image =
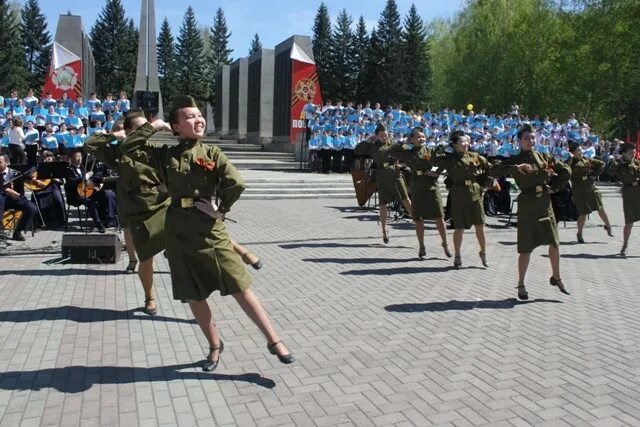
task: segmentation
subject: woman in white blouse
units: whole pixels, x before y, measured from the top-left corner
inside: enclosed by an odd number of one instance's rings
[[[26,157],[24,149],[24,144],[25,134],[23,128],[23,123],[22,119],[18,117],[13,119],[12,129],[9,134],[9,150],[10,160],[12,164],[19,164],[21,165],[26,164]]]

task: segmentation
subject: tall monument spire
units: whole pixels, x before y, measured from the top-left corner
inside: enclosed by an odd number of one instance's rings
[[[150,101],[155,101],[155,94],[148,92],[153,92],[157,93],[157,118],[163,118],[162,100],[158,76],[157,55],[155,15],[155,0],[142,0],[141,15],[139,31],[139,36],[137,66],[133,102],[133,107],[136,108],[148,109]]]

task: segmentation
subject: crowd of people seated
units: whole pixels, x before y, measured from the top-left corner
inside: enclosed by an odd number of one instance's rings
[[[515,137],[518,130],[523,124],[530,124],[536,131],[536,151],[550,154],[564,161],[569,160],[569,142],[579,142],[582,146],[585,158],[601,158],[608,166],[620,152],[622,142],[617,140],[609,141],[602,138],[583,120],[578,120],[573,112],[563,123],[557,117],[521,114],[519,106],[514,103],[510,113],[500,114],[488,113],[483,109],[477,114],[470,107],[468,111],[445,108],[438,111],[427,110],[423,112],[403,111],[402,105],[393,105],[383,109],[379,103],[358,104],[327,101],[324,106],[317,106],[309,102],[304,109],[307,126],[309,161],[312,169],[319,172],[349,172],[354,164],[353,150],[359,142],[369,139],[373,135],[377,124],[384,124],[390,137],[399,143],[405,143],[413,128],[422,127],[427,139],[426,145],[432,147],[440,145],[446,146],[451,132],[458,130],[465,132],[470,138],[472,143],[471,150],[477,152],[490,159],[498,156],[507,157],[517,155],[520,149]],[[607,176],[607,167],[603,176]]]
[[[130,103],[125,92],[121,92],[117,100],[109,93],[104,100],[99,100],[94,92],[85,100],[79,98],[72,101],[65,92],[60,99],[54,99],[49,92],[40,101],[30,89],[24,97],[20,97],[17,91],[12,91],[9,97],[0,96],[0,131],[1,135],[0,172],[0,215],[3,219],[0,228],[12,228],[14,240],[25,240],[24,233],[29,227],[38,225],[53,228],[67,224],[68,208],[84,206],[94,228],[105,233],[105,228],[117,226],[116,199],[111,171],[103,164],[85,156],[82,149],[86,139],[96,133],[108,132],[115,122],[130,110]],[[37,177],[40,163],[58,163],[58,172],[55,177]],[[25,193],[25,186],[31,193]]]

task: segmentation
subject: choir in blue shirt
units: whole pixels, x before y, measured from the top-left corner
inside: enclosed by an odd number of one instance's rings
[[[116,100],[109,93],[104,100],[99,100],[94,92],[85,102],[82,98],[71,100],[65,92],[60,99],[55,99],[48,92],[42,100],[34,96],[33,90],[29,90],[25,98],[20,98],[17,91],[12,91],[9,97],[0,96],[0,135],[1,146],[4,152],[9,145],[9,132],[13,124],[13,118],[20,117],[23,121],[26,132],[30,122],[35,128],[27,134],[24,143],[28,144],[39,143],[41,147],[62,154],[71,149],[83,146],[87,137],[101,130],[110,131],[115,121],[121,118],[130,108],[130,102],[127,98],[125,92],[120,92],[120,98]]]

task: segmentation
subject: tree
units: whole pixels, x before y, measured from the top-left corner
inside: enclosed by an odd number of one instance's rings
[[[351,29],[352,19],[344,8],[338,15],[335,28],[332,38],[330,53],[331,76],[334,83],[333,88],[335,92],[333,96],[346,101],[354,100],[356,93],[357,76],[355,68],[355,64],[356,54],[353,33]]]
[[[333,87],[334,83],[331,62],[331,49],[332,41],[331,22],[328,9],[323,1],[319,7],[314,21],[312,42],[313,52],[318,72],[322,94],[324,99],[329,99],[334,97],[335,93]]]
[[[251,43],[251,46],[248,55],[249,57],[258,52],[262,49],[262,44],[257,33],[256,33]]]
[[[9,94],[11,90],[15,89],[20,91],[24,90],[26,85],[24,61],[24,52],[21,44],[15,42],[14,38],[19,30],[19,26],[17,14],[15,10],[7,0],[0,0],[0,32],[0,66],[0,94]]]
[[[208,91],[206,61],[204,54],[204,43],[195,16],[193,8],[189,6],[184,16],[183,22],[177,40],[177,86],[180,93],[192,96],[201,103],[207,102]]]
[[[429,60],[429,46],[427,38],[427,33],[423,22],[417,11],[418,10],[413,3],[404,22],[404,30],[402,35],[404,45],[402,50],[405,56],[403,63],[405,71],[405,90],[400,101],[414,109],[421,109],[427,105],[429,88],[431,79],[431,70]]]
[[[28,80],[32,88],[38,93],[40,92],[43,84],[50,64],[51,52],[51,36],[47,29],[46,17],[42,14],[37,0],[28,0],[22,8],[20,29],[21,43],[24,50],[26,70]]]
[[[130,93],[133,89],[137,64],[138,33],[132,20],[127,20],[121,0],[107,0],[101,12],[90,33],[91,45],[95,63],[95,71],[96,91],[101,94],[114,93],[124,90]]]
[[[398,95],[403,94],[405,85],[404,81],[405,75],[402,62],[404,57],[403,50],[402,31],[400,17],[395,0],[387,0],[385,8],[382,12],[376,27],[371,37],[369,51],[367,55],[367,92],[372,98],[386,106],[398,101]]]
[[[169,111],[170,106],[177,90],[177,77],[176,48],[174,38],[167,18],[165,18],[162,23],[157,42],[158,71],[163,102],[165,111]]]
[[[222,8],[219,7],[214,18],[213,26],[210,28],[211,32],[210,39],[210,49],[208,65],[209,73],[212,77],[211,82],[209,98],[209,102],[215,106],[215,77],[220,67],[227,64],[231,63],[232,59],[230,55],[234,51],[228,47],[231,34],[227,26],[226,19]]]
[[[356,76],[356,86],[355,90],[356,94],[356,99],[361,102],[367,101],[367,97],[365,91],[366,66],[367,62],[367,54],[369,47],[369,37],[364,18],[361,14],[356,29],[354,43],[354,51],[355,55],[354,62],[354,72]]]

